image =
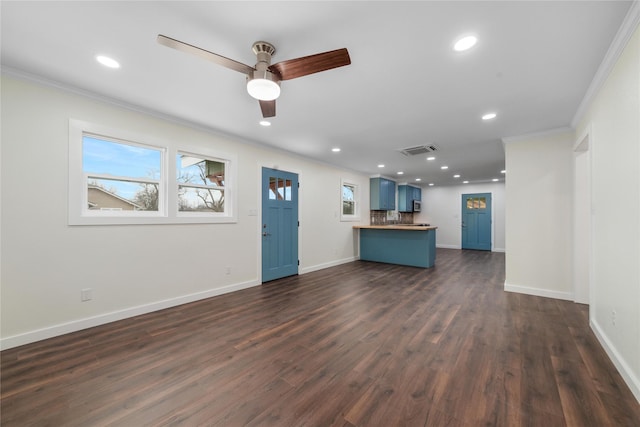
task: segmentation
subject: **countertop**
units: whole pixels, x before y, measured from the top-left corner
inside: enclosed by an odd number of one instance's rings
[[[395,230],[423,231],[430,230],[434,230],[438,228],[436,226],[432,226],[404,224],[395,224],[393,225],[354,225],[353,228],[356,229],[372,229]]]

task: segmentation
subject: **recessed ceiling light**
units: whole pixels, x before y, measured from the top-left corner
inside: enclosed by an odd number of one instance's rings
[[[332,148],[332,152],[340,152],[341,150],[340,148],[336,147],[334,148]]]
[[[470,181],[465,181],[467,180],[463,181],[463,184],[468,184],[469,182]]]
[[[448,169],[448,166],[441,166],[441,169],[444,170]]]
[[[432,156],[427,158],[428,161],[432,161],[436,159],[436,158]]]
[[[427,185],[431,186],[434,186],[434,183],[430,183]]]
[[[398,175],[402,175],[405,173],[402,171],[397,172]]]
[[[496,182],[500,180],[497,178],[492,179],[493,182]]]
[[[383,164],[378,164],[377,167],[379,168],[383,168],[386,166]]]
[[[416,178],[415,180],[416,182],[420,182],[421,180],[421,178]]]
[[[101,64],[107,67],[116,69],[120,68],[120,64],[115,60],[109,57],[101,55],[97,55],[99,56],[96,56],[96,60]]]
[[[266,120],[263,120],[258,123],[262,126],[266,126],[265,127],[271,126],[271,122],[270,122]]]
[[[454,45],[454,50],[459,52],[467,50],[474,46],[477,42],[477,38],[474,36],[467,36],[460,38]]]
[[[482,120],[489,120],[493,119],[498,115],[495,113],[488,113],[482,116]]]
[[[456,178],[460,178],[461,175],[457,174],[452,177]]]
[[[501,170],[500,174],[501,173],[502,174],[506,174],[506,170]]]

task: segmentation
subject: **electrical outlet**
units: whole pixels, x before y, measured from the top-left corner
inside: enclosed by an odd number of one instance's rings
[[[92,289],[90,288],[86,288],[81,290],[81,301],[84,302],[91,300],[92,300]]]
[[[615,326],[616,326],[616,320],[617,314],[616,310],[612,310],[611,317],[612,325]]]

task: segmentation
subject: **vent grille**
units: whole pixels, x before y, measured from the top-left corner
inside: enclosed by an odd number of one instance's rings
[[[417,155],[424,154],[436,151],[438,150],[437,146],[433,144],[429,144],[431,145],[425,145],[413,147],[405,148],[399,151],[406,156],[412,156]]]

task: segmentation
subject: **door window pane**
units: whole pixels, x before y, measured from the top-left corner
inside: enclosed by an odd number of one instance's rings
[[[287,179],[285,185],[285,200],[287,201],[291,201],[292,199],[292,192],[291,194],[292,188],[292,184],[290,179]]]
[[[277,179],[274,177],[269,177],[269,188],[268,192],[270,201],[271,200],[276,200],[277,196],[276,197],[277,192],[276,188],[277,184]]]
[[[279,178],[277,180],[277,199],[279,200],[283,200],[284,198],[284,180]]]
[[[466,201],[467,209],[473,209],[473,200],[472,198],[468,198]]]
[[[481,197],[480,199],[479,197],[479,208],[482,209],[486,209],[486,199],[485,197]]]

